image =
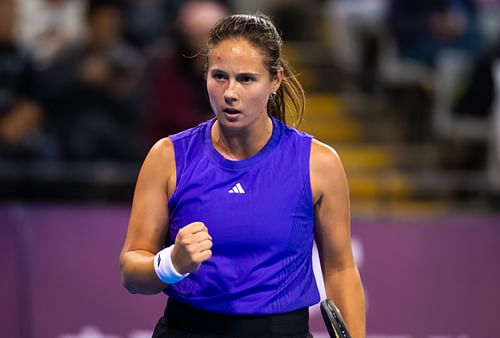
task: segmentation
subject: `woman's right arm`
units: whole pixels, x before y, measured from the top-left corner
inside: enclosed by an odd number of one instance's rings
[[[175,160],[172,142],[167,137],[156,143],[149,152],[141,168],[137,181],[134,194],[130,219],[127,233],[120,256],[120,264],[123,284],[130,293],[153,294],[161,292],[166,286],[157,276],[154,270],[153,263],[154,255],[163,248],[168,230],[169,214],[167,201],[175,189],[176,179]]]

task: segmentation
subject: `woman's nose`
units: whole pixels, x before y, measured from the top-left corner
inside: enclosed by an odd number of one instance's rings
[[[230,105],[237,101],[237,99],[236,98],[231,96],[226,95],[224,96],[225,102],[226,104]]]
[[[226,104],[231,104],[237,101],[237,97],[234,86],[234,83],[230,82],[228,86],[224,93],[224,99]]]

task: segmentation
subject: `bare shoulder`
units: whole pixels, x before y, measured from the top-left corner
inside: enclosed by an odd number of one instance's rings
[[[311,147],[310,164],[310,168],[311,184],[315,201],[319,200],[326,192],[340,189],[344,189],[347,183],[344,168],[340,157],[334,148],[320,141],[313,139]]]
[[[170,138],[166,137],[157,141],[151,148],[148,154],[148,156],[150,156],[156,158],[160,160],[167,160],[171,159],[174,155],[174,149],[173,144]]]
[[[171,140],[167,137],[166,137],[159,140],[152,146],[147,155],[145,159],[142,168],[152,166],[163,171],[163,170],[168,169],[175,168],[175,163],[174,148]]]
[[[154,144],[149,151],[144,161],[141,169],[140,178],[143,181],[147,182],[153,180],[163,185],[166,185],[169,193],[174,189],[176,177],[175,176],[176,171],[174,149],[171,139],[166,137],[161,139]]]
[[[320,141],[313,139],[311,147],[311,169],[315,172],[328,171],[331,175],[332,171],[339,171],[343,172],[344,170],[340,157],[334,148]]]

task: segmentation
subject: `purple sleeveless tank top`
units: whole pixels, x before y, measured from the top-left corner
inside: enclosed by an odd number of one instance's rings
[[[213,239],[213,256],[185,279],[167,287],[166,292],[170,297],[207,311],[229,314],[269,314],[284,313],[313,305],[319,301],[319,295],[312,268],[312,248],[314,237],[314,213],[309,171],[311,136],[288,127],[279,120],[273,119],[273,131],[270,140],[257,154],[247,159],[236,161],[226,160],[213,147],[210,136],[214,118],[196,127],[171,136],[175,152],[177,180],[176,188],[168,203],[170,216],[169,232],[166,245],[173,243],[180,228],[192,222],[200,221],[205,223]]]

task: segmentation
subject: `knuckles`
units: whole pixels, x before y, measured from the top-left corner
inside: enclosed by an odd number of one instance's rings
[[[193,222],[180,229],[177,234],[175,242],[175,250],[177,253],[178,259],[183,262],[181,265],[185,266],[187,270],[192,271],[190,272],[197,270],[202,263],[212,257],[212,250],[213,245],[212,238],[208,232],[208,230],[204,223],[200,222]]]

